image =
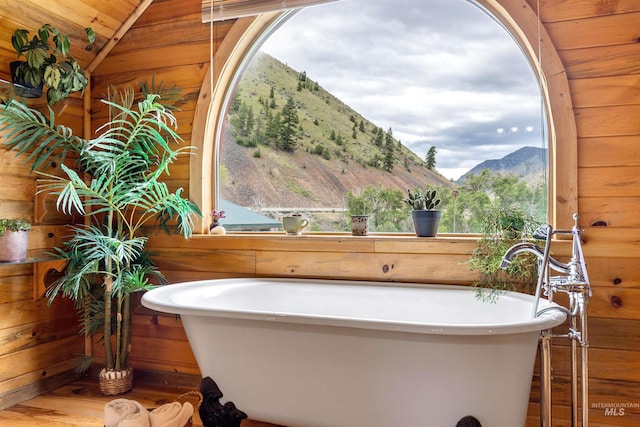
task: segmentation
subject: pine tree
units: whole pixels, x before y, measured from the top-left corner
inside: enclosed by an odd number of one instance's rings
[[[278,112],[274,115],[269,115],[268,118],[267,128],[265,134],[267,138],[277,141],[280,131],[281,114],[282,113]]]
[[[426,166],[429,170],[434,170],[434,169],[436,165],[436,155],[437,151],[435,146],[431,146],[428,151],[425,158]]]
[[[297,124],[299,123],[299,119],[293,97],[289,97],[286,104],[282,110],[278,142],[279,146],[286,151],[292,152],[295,150],[297,143],[296,133],[297,129]]]
[[[269,107],[272,109],[276,109],[277,107],[277,105],[275,101],[275,90],[273,86],[270,89],[269,100],[270,98]]]
[[[383,166],[386,171],[391,171],[393,168],[394,157],[393,156],[395,151],[392,130],[390,127],[385,136],[385,145],[384,152],[385,156],[383,162]]]
[[[240,94],[240,90],[237,90],[232,99],[229,108],[229,112],[232,114],[236,113],[240,110],[241,104]]]
[[[384,143],[384,131],[381,129],[383,128],[378,128],[376,132],[375,141],[374,140],[375,145],[381,148],[383,147]]]
[[[244,103],[242,107],[244,118],[243,116],[243,121],[242,134],[247,137],[254,129],[255,121],[254,115],[252,107],[245,104]]]
[[[253,139],[256,145],[263,142],[264,136],[263,122],[260,116],[258,116],[255,122],[255,126],[253,135]]]

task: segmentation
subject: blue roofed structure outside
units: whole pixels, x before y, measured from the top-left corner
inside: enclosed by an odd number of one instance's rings
[[[220,199],[218,210],[225,210],[225,218],[219,221],[222,226],[229,231],[282,231],[282,223],[269,217],[240,206],[224,199]]]

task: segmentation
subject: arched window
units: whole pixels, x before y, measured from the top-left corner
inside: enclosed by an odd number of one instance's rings
[[[560,178],[555,167],[559,158],[572,159],[575,155],[575,141],[571,141],[572,135],[575,139],[575,130],[572,124],[572,117],[570,123],[561,126],[561,134],[569,137],[560,151],[555,143],[555,137],[558,132],[553,120],[554,110],[562,113],[562,109],[566,106],[567,99],[563,99],[563,94],[556,94],[552,99],[549,95],[549,88],[553,87],[562,90],[566,89],[566,80],[562,81],[555,74],[551,82],[547,81],[543,72],[544,68],[553,68],[557,69],[559,62],[554,50],[549,46],[542,29],[537,24],[537,18],[533,10],[522,11],[515,8],[511,14],[496,2],[484,1],[484,5],[490,13],[497,17],[503,25],[507,28],[518,43],[529,60],[535,75],[538,79],[546,105],[546,116],[548,120],[549,128],[548,132],[550,152],[549,161],[550,166],[549,180],[551,184],[549,194],[550,204],[549,208],[550,214],[549,218],[551,223],[556,223],[555,216],[562,208],[567,207],[571,210],[575,209],[575,196],[569,194],[572,178],[566,174],[568,178]],[[256,18],[245,18],[244,22],[239,21],[234,25],[244,27],[237,31],[243,37],[237,37],[233,46],[235,53],[227,52],[225,62],[226,76],[222,75],[216,90],[224,90],[226,97],[221,97],[220,92],[216,93],[220,105],[228,106],[233,99],[230,88],[240,73],[248,63],[247,59],[253,56],[253,49],[263,41],[272,29],[283,23],[277,19],[287,15],[262,15]],[[526,133],[526,126],[534,126],[520,123],[512,124],[507,123],[503,125],[496,125],[493,130],[495,137],[505,136],[500,132],[514,132],[523,128]],[[219,125],[222,121],[222,117],[214,113],[208,117],[216,122],[209,121],[209,125],[214,123],[218,124],[217,129],[218,141],[222,138],[223,134]],[[314,154],[321,156],[319,140],[308,144],[304,149],[310,151]],[[295,183],[282,181],[289,191],[298,192],[305,196],[303,187],[296,188]],[[353,128],[353,136],[359,133],[361,124],[356,117]],[[268,94],[255,94],[259,98],[264,98],[259,102],[266,103],[271,102]],[[543,60],[541,66],[535,58],[538,51],[543,52]],[[263,155],[258,147],[252,147],[256,159]],[[401,25],[391,20],[380,23],[382,32],[385,22],[389,25]],[[251,179],[250,174],[241,185],[251,185]],[[350,138],[352,135],[342,133],[333,137]],[[315,84],[313,76],[310,71],[308,78]],[[206,187],[206,178],[203,173],[202,184]],[[571,162],[575,168],[575,160],[571,160],[568,165],[571,169]],[[217,61],[223,60],[223,55],[217,55]],[[518,21],[524,22],[526,26],[516,25]],[[304,126],[298,131],[305,135]],[[279,206],[284,209],[296,206]],[[341,154],[329,152],[328,156]],[[200,167],[205,170],[206,166],[201,163]],[[235,63],[235,67],[229,67],[230,63]],[[354,160],[353,155],[346,160]],[[482,121],[481,113],[477,120]],[[301,73],[308,70],[296,70]],[[240,108],[237,104],[231,108]],[[391,123],[379,123],[386,126]],[[406,163],[398,166],[403,167],[407,166]],[[235,74],[231,73],[230,69],[235,70]],[[224,168],[220,168],[223,174],[224,179]],[[315,13],[312,9],[307,13]],[[279,173],[275,169],[272,173]],[[220,187],[219,180],[216,187]],[[259,199],[253,202],[260,203]],[[367,51],[360,54],[366,55]],[[374,164],[368,167],[376,167]],[[399,142],[394,139],[395,144]],[[304,78],[302,74],[299,78]],[[256,87],[256,91],[261,90]],[[283,103],[282,99],[278,102]],[[224,140],[223,144],[228,143]]]

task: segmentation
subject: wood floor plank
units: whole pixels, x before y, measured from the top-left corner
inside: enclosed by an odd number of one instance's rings
[[[120,396],[104,396],[100,393],[96,377],[85,377],[50,392],[8,408],[0,412],[0,427],[98,427],[103,426],[105,405],[110,401],[116,398],[124,398],[138,401],[146,408],[151,409],[175,400],[182,394],[195,389],[187,386],[177,386],[166,384],[156,384],[143,381],[135,382],[133,391]],[[242,422],[242,427],[279,427],[274,425],[257,421],[246,420]],[[193,418],[193,427],[203,427],[197,412]]]
[[[0,425],[4,426],[27,427],[36,427],[45,426],[50,427],[54,426],[59,427],[93,427],[101,425],[102,421],[102,417],[88,417],[77,414],[71,414],[66,411],[50,410],[22,405],[17,405],[9,409],[0,412]]]

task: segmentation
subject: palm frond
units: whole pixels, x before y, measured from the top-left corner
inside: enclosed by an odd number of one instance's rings
[[[92,259],[88,259],[82,251],[77,250],[73,243],[69,242],[65,251],[60,249],[56,252],[58,257],[67,260],[67,265],[65,271],[65,275],[53,282],[47,290],[46,294],[49,299],[49,303],[52,303],[56,296],[61,293],[65,297],[67,297],[75,301],[77,305],[83,301],[90,294],[96,279],[100,272],[100,265],[99,260]]]
[[[169,195],[167,201],[163,206],[163,209],[156,214],[156,221],[165,232],[170,233],[168,225],[173,219],[177,220],[177,230],[182,233],[184,238],[190,238],[193,228],[192,214],[202,216],[202,213],[196,204],[189,200],[181,197],[182,187],[174,193]]]
[[[55,125],[53,113],[51,111],[49,120],[41,113],[14,99],[6,102],[0,109],[0,132],[4,133],[4,145],[12,150],[17,151],[18,155],[28,154],[26,160],[32,163],[32,172],[53,161],[63,162],[70,151],[78,153],[82,150],[85,144],[84,140],[74,135],[70,128],[60,125]]]
[[[142,93],[145,98],[150,94],[158,94],[159,98],[158,102],[160,102],[167,108],[174,110],[178,110],[180,106],[184,103],[184,99],[181,94],[182,90],[175,85],[168,88],[163,87],[164,83],[162,80],[159,84],[156,84],[155,75],[153,75],[150,85],[147,81],[140,82],[140,86]]]
[[[161,273],[152,265],[144,265],[136,264],[126,271],[123,277],[123,291],[128,294],[151,289],[153,286],[150,282],[150,277]]]

